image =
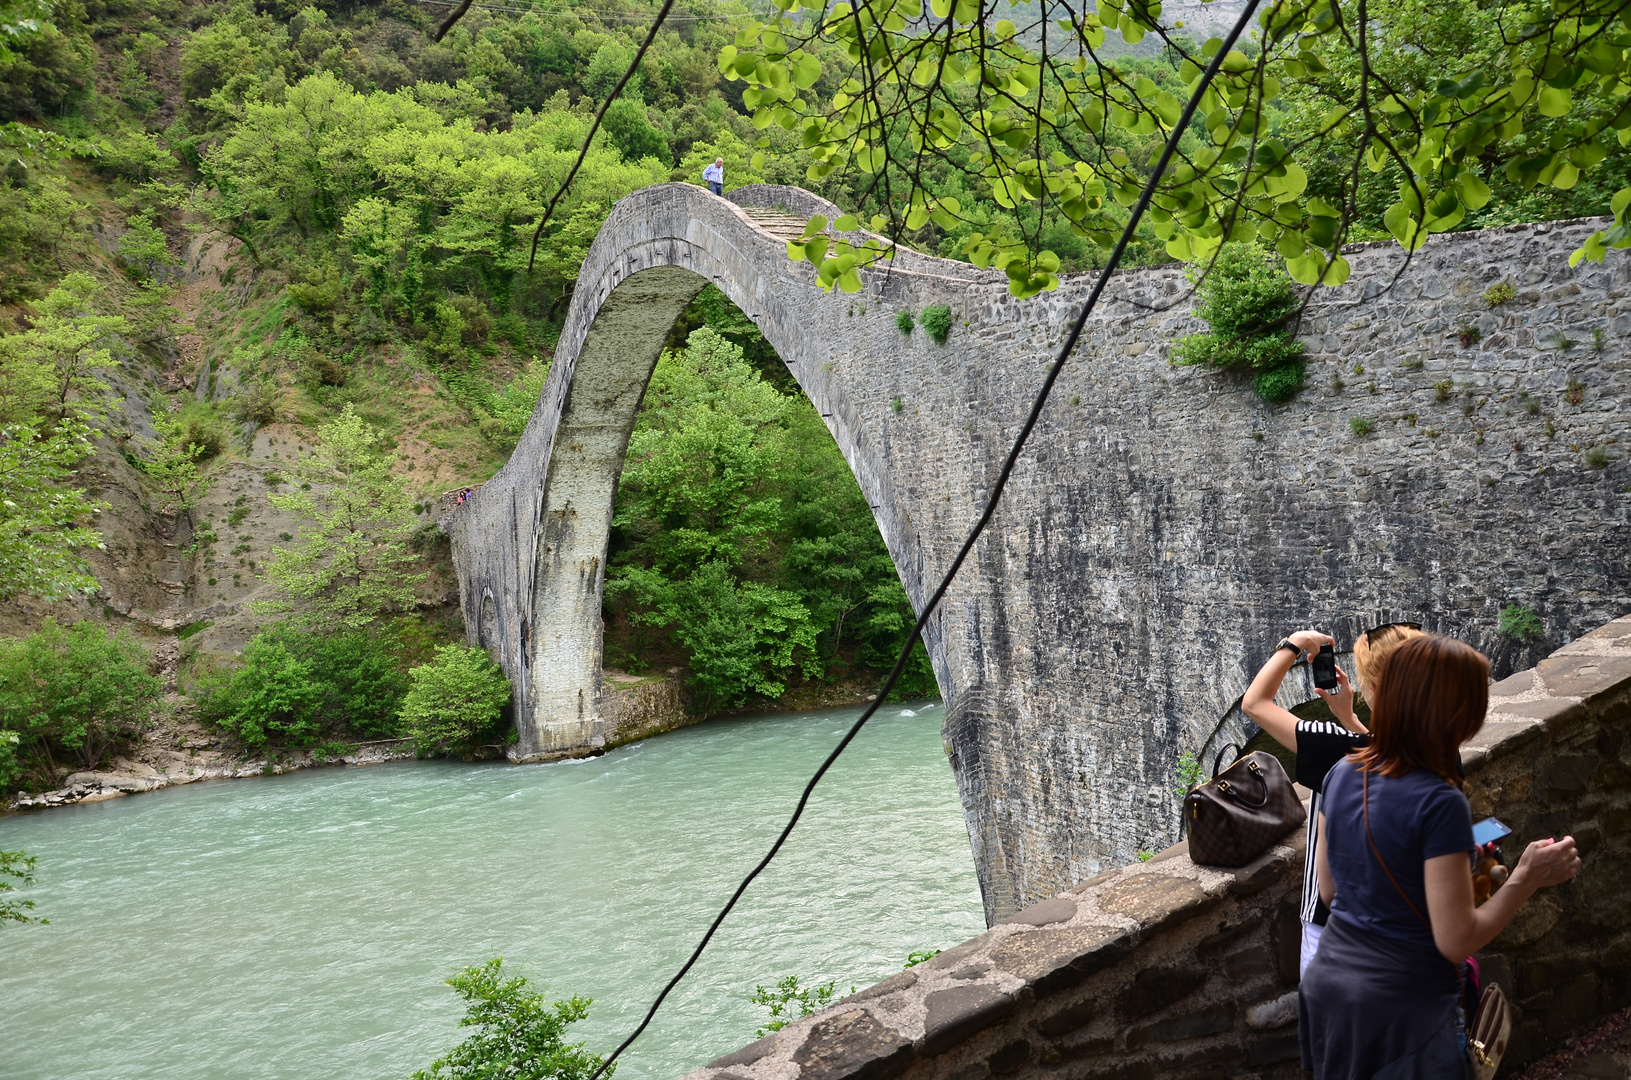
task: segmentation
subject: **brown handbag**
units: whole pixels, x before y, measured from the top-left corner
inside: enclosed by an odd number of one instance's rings
[[[1234,746],[1230,744],[1215,758],[1213,779],[1189,792],[1183,803],[1183,821],[1188,834],[1190,860],[1200,866],[1241,867],[1257,858],[1288,833],[1307,820],[1307,814],[1279,760],[1262,750],[1238,757],[1228,768],[1219,773],[1223,753]]]

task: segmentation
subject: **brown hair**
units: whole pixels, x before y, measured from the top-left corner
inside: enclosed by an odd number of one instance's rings
[[[1457,640],[1437,635],[1422,635],[1400,643],[1387,660],[1386,676],[1372,705],[1371,742],[1355,755],[1361,768],[1395,778],[1417,769],[1426,769],[1460,787],[1459,747],[1482,727],[1488,707],[1489,662],[1480,652]]]
[[[1355,641],[1353,649],[1358,688],[1368,703],[1379,691],[1386,662],[1400,644],[1424,634],[1419,627],[1403,623],[1394,623],[1381,626],[1366,632]]]

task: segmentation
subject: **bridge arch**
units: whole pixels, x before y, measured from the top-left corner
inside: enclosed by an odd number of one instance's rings
[[[1177,836],[1176,760],[1240,726],[1236,704],[1274,641],[1298,625],[1324,626],[1343,642],[1396,615],[1495,651],[1500,674],[1526,659],[1494,631],[1501,606],[1527,603],[1543,616],[1548,649],[1631,609],[1631,335],[1631,259],[1612,251],[1606,264],[1569,268],[1566,256],[1600,220],[1437,235],[1395,283],[1402,253],[1392,245],[1354,245],[1350,281],[1315,298],[1302,327],[1310,365],[1306,388],[1288,404],[1263,404],[1241,380],[1168,362],[1171,340],[1204,327],[1190,315],[1181,267],[1118,272],[1059,384],[989,528],[928,628],[925,641],[946,705],[943,737],[959,788],[988,916],[994,919]],[[451,536],[468,636],[493,651],[515,687],[519,761],[595,751],[600,733],[601,592],[612,502],[637,407],[669,327],[703,285],[712,281],[756,322],[823,417],[865,495],[912,604],[920,606],[974,523],[1051,358],[1092,281],[1066,276],[1057,292],[1016,302],[1001,274],[910,252],[866,273],[861,294],[822,293],[809,266],[786,259],[784,240],[811,214],[836,209],[800,189],[756,186],[722,199],[685,184],[640,190],[616,205],[587,256],[541,400],[507,465],[440,520]],[[945,304],[953,319],[944,344],[896,329],[898,310]],[[1480,299],[1488,282],[1516,283],[1519,298],[1492,311]],[[1481,329],[1479,348],[1459,346],[1458,324]],[[1595,348],[1547,347],[1557,334]]]
[[[830,377],[843,338],[842,325],[859,306],[902,294],[886,276],[860,297],[820,292],[809,269],[787,262],[783,246],[815,212],[838,216],[837,207],[799,189],[758,186],[719,199],[691,185],[672,184],[646,190],[613,210],[584,265],[538,411],[506,467],[451,514],[464,602],[474,638],[494,655],[515,686],[519,734],[514,759],[532,761],[592,751],[605,743],[600,716],[604,566],[615,492],[640,401],[671,326],[703,287],[712,282],[755,321],[822,415],[874,511],[881,533],[914,605],[923,599],[922,563],[909,516],[901,510],[887,466],[841,381]],[[937,628],[929,629],[927,645],[944,687]]]

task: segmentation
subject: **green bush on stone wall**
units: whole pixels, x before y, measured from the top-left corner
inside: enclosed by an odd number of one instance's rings
[[[1213,264],[1195,284],[1201,300],[1194,313],[1208,323],[1210,331],[1181,337],[1171,353],[1175,362],[1185,366],[1203,366],[1251,375],[1255,392],[1265,401],[1278,402],[1290,398],[1301,386],[1306,367],[1303,344],[1295,339],[1286,324],[1300,304],[1293,282],[1268,254],[1248,244],[1226,244]]]
[[[1498,630],[1503,635],[1518,641],[1540,640],[1544,633],[1544,626],[1535,610],[1527,605],[1511,604],[1502,608],[1499,613]]]
[[[934,305],[923,309],[920,316],[920,321],[925,331],[936,344],[944,345],[949,335],[952,320],[949,305]]]

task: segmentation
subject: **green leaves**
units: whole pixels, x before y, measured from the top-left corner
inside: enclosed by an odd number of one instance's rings
[[[1459,227],[1495,198],[1485,171],[1497,160],[1520,183],[1568,191],[1608,152],[1602,137],[1610,128],[1631,146],[1631,107],[1624,103],[1630,43],[1600,32],[1609,9],[1536,10],[1534,27],[1505,37],[1483,9],[1451,18],[1395,0],[1363,10],[1341,0],[1281,0],[1263,9],[1255,41],[1226,51],[1177,164],[1156,186],[1149,227],[1174,258],[1207,260],[1227,240],[1262,239],[1272,245],[1295,281],[1334,286],[1348,277],[1339,249],[1358,224],[1383,228],[1410,251],[1419,250],[1430,234]],[[1075,235],[1108,247],[1135,204],[1162,134],[1173,129],[1206,63],[1224,47],[1216,37],[1196,51],[1160,16],[1160,6],[1136,0],[1102,0],[1095,14],[1045,3],[1036,17],[1067,32],[1074,47],[1041,54],[1036,27],[965,22],[954,0],[934,0],[930,22],[892,30],[903,9],[893,0],[858,0],[834,8],[820,28],[825,44],[841,50],[853,67],[831,104],[799,113],[800,146],[811,155],[810,176],[820,181],[846,170],[869,191],[888,190],[886,236],[935,228],[953,236],[972,262],[1004,270],[1016,295],[1029,296],[1055,284],[1038,219],[1068,221]],[[744,32],[734,47],[756,59],[723,52],[721,62],[771,98],[783,95],[779,52],[801,29],[780,19]],[[1129,44],[1154,33],[1174,60],[1176,81],[1152,66],[1081,53],[1101,46],[1106,26],[1114,26]],[[1359,188],[1378,182],[1352,173],[1358,164],[1401,185],[1399,196],[1378,216]],[[839,246],[815,257],[824,287],[853,286]],[[942,200],[974,183],[996,216],[974,218]],[[1362,31],[1371,43],[1372,68],[1360,68],[1351,44]],[[1426,57],[1458,57],[1456,71]],[[807,237],[789,255],[810,257]]]
[[[422,757],[438,751],[470,752],[480,740],[497,738],[500,717],[511,696],[511,689],[503,674],[484,650],[457,643],[438,648],[433,661],[411,669],[411,686],[402,702],[401,725],[413,738]]]
[[[283,601],[260,605],[264,612],[286,611],[298,601],[304,622],[325,629],[365,627],[387,612],[412,609],[416,599],[415,587],[426,575],[407,571],[416,558],[408,546],[413,527],[412,501],[382,450],[384,436],[361,418],[348,403],[339,416],[319,429],[317,445],[297,462],[296,473],[301,485],[286,494],[268,496],[274,506],[300,516],[303,528],[294,545],[274,548],[268,573],[283,595]]]
[[[0,600],[30,593],[48,600],[98,589],[97,581],[86,561],[87,549],[101,547],[101,536],[90,524],[109,505],[71,486],[74,466],[93,451],[90,431],[81,421],[65,420],[50,428],[36,422],[0,427]]]
[[[40,630],[24,638],[0,638],[0,732],[6,733],[7,749],[22,771],[47,786],[55,786],[57,765],[72,762],[85,769],[97,768],[116,749],[138,737],[151,720],[164,689],[158,679],[148,673],[148,655],[129,632],[109,632],[101,622],[89,618],[65,628],[48,616]]]
[[[414,1072],[413,1080],[585,1080],[600,1064],[602,1058],[584,1049],[582,1043],[565,1044],[566,1027],[586,1018],[593,1000],[575,996],[565,1002],[549,1002],[522,977],[505,978],[502,958],[494,958],[479,966],[467,967],[447,981],[468,1005],[459,1027],[470,1030],[464,1041],[425,1070]],[[610,1078],[616,1069],[615,1063],[601,1075]]]

